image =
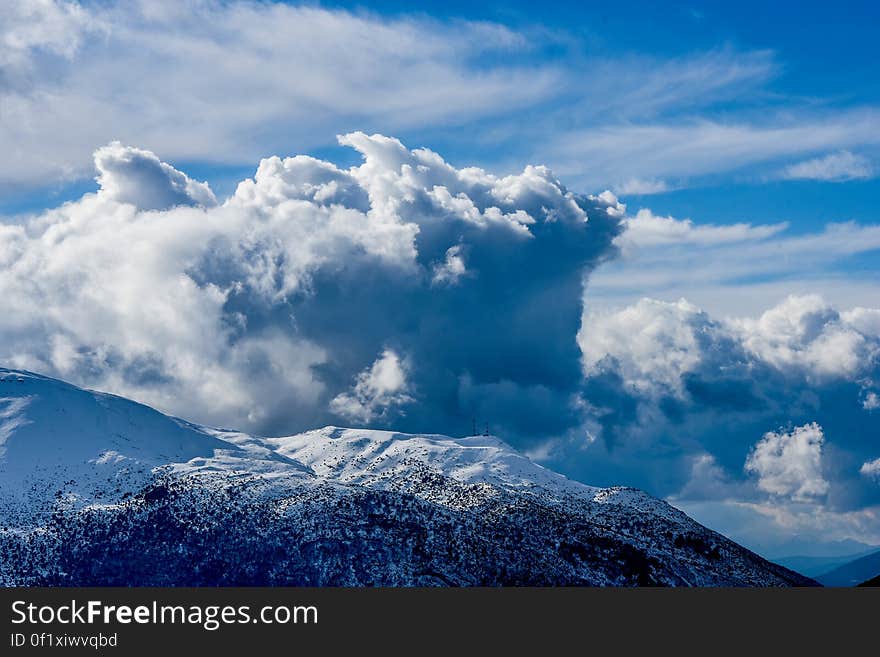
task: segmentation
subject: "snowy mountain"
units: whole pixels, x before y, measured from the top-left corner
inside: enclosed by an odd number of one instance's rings
[[[596,488],[577,483],[531,462],[494,436],[460,438],[329,427],[289,437],[266,438],[194,425],[120,397],[83,390],[62,382],[26,372],[0,369],[0,585],[691,585],[778,586],[815,584],[811,580],[763,559],[696,522],[668,504],[632,488]]]

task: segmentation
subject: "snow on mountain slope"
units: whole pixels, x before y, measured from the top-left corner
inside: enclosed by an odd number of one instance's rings
[[[172,462],[213,455],[218,449],[239,450],[235,445],[229,444],[147,407],[122,398],[83,390],[62,382],[27,372],[0,369],[0,522],[23,522],[26,517],[47,512],[51,505],[62,502],[70,507],[99,502],[112,502],[141,488],[152,476],[152,470]]]
[[[28,480],[77,479],[80,497],[87,497],[89,487],[100,487],[110,478],[126,492],[145,484],[154,468],[164,468],[175,473],[244,472],[272,476],[312,473],[325,480],[341,484],[395,489],[416,463],[462,483],[509,487],[558,499],[572,496],[601,503],[650,506],[654,512],[679,513],[667,504],[634,489],[590,487],[539,466],[494,436],[449,437],[440,435],[410,435],[386,431],[329,427],[280,438],[261,438],[238,432],[202,427],[171,418],[145,406],[117,396],[83,390],[62,382],[28,372],[0,369],[0,488]]]
[[[490,436],[476,436],[457,438],[439,435],[411,435],[387,431],[327,427],[293,436],[265,439],[281,453],[307,465],[319,476],[343,483],[381,486],[406,471],[415,460],[443,475],[465,483],[499,485],[528,489],[537,487],[544,490],[593,495],[599,490],[567,479],[534,463],[497,438]]]
[[[420,464],[446,477],[468,484],[485,484],[539,496],[545,501],[576,501],[625,506],[641,511],[663,516],[673,521],[688,520],[687,516],[665,502],[636,489],[627,487],[597,488],[574,481],[536,464],[496,437],[483,435],[457,438],[440,435],[411,435],[387,431],[327,427],[293,436],[266,439],[279,453],[301,462],[322,478],[346,484],[364,485],[376,488],[398,489],[401,481],[415,464]]]
[[[239,432],[195,426],[120,397],[82,390],[59,381],[25,372],[0,369],[0,584],[85,585],[184,585],[263,584],[338,585],[700,585],[783,585],[812,583],[794,573],[768,562],[702,526],[664,502],[631,488],[598,489],[575,482],[537,465],[490,435],[461,438],[330,427],[282,438],[260,438]]]
[[[85,390],[60,381],[28,372],[0,368],[0,519],[14,512],[19,515],[44,509],[62,494],[67,505],[82,506],[93,502],[112,503],[132,494],[144,486],[161,470],[185,472],[201,470],[250,471],[281,470],[307,473],[307,469],[253,440],[237,444],[222,440],[221,433],[166,416],[151,408],[118,396]]]
[[[213,454],[216,449],[239,449],[185,423],[168,417],[150,408],[120,397],[83,390],[62,382],[30,373],[0,368],[0,463],[4,479],[13,479],[58,465],[69,467],[84,467],[88,464],[116,466],[133,463],[154,466]]]

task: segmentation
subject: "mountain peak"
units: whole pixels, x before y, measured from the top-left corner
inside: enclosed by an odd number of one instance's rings
[[[190,424],[124,398],[86,390],[34,373],[3,369],[0,373],[0,550],[4,584],[88,585],[200,585],[280,583],[305,585],[556,584],[786,585],[811,583],[795,573],[768,562],[691,520],[683,512],[628,486],[602,489],[581,484],[537,465],[495,436],[450,437],[330,426],[286,437],[268,438]]]

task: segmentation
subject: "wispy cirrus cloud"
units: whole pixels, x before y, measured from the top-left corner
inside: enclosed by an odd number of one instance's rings
[[[880,481],[880,458],[879,458],[864,462],[858,471],[865,477],[871,477]]]
[[[753,224],[743,222],[719,225],[661,216],[644,208],[624,219],[625,231],[614,240],[623,257],[605,265],[592,274],[588,291],[588,304],[601,306],[622,305],[646,295],[669,301],[684,297],[722,315],[755,313],[789,294],[821,293],[849,305],[857,305],[876,293],[876,285],[869,273],[852,272],[845,275],[835,273],[852,258],[880,250],[880,225],[851,222],[831,223],[813,232],[795,232],[789,223]]]
[[[617,58],[590,56],[569,58],[572,76],[568,81],[581,80],[579,101],[549,115],[555,120],[562,114],[572,116],[585,123],[622,123],[651,121],[668,114],[679,114],[685,107],[689,113],[704,110],[724,102],[738,99],[743,93],[762,96],[761,87],[777,75],[781,67],[774,52],[770,50],[739,50],[725,45],[708,51],[664,58],[643,54],[622,54]]]
[[[703,224],[696,224],[690,219],[679,220],[670,216],[659,216],[644,208],[639,210],[635,216],[623,219],[625,231],[615,239],[615,243],[625,251],[642,248],[677,245],[689,245],[708,246],[760,241],[781,233],[789,227],[786,222],[763,225],[754,225],[743,222],[723,225]]]
[[[866,179],[874,176],[874,170],[869,160],[863,156],[857,155],[847,151],[841,151],[821,157],[809,159],[786,167],[779,173],[782,178],[793,180],[811,180],[837,182],[859,179]]]
[[[570,182],[590,189],[616,186],[625,193],[660,193],[687,183],[687,179],[784,156],[788,157],[876,142],[876,113],[869,109],[820,117],[788,106],[777,120],[748,112],[748,104],[771,96],[767,87],[782,67],[771,50],[740,50],[727,46],[670,57],[641,53],[595,54],[572,37],[540,29],[513,29],[497,23],[333,10],[275,2],[158,2],[117,4],[11,0],[8,18],[0,28],[0,146],[13,155],[0,164],[0,185],[38,185],[88,177],[93,148],[113,140],[136,143],[180,161],[242,165],[270,153],[331,147],[336,133],[352,129],[427,134],[460,146],[479,164],[518,168],[521,161],[539,157]],[[731,108],[743,120],[711,118],[716,107]]]
[[[645,179],[631,178],[620,184],[614,186],[615,193],[624,196],[633,196],[659,194],[670,191],[675,188],[671,186],[665,181],[658,179]]]
[[[568,131],[558,135],[544,147],[550,161],[558,172],[573,177],[586,185],[594,184],[600,179],[595,172],[601,172],[601,178],[613,180],[687,178],[725,174],[752,166],[767,166],[791,157],[835,149],[880,146],[880,111],[868,106],[819,115],[806,111],[784,112],[777,116],[772,113],[750,121],[713,119],[703,117],[664,122],[648,121],[601,125]],[[590,162],[590,170],[585,169],[583,162]]]
[[[0,24],[0,146],[13,155],[0,168],[0,181],[42,182],[54,177],[88,175],[91,150],[113,139],[138,143],[176,158],[214,162],[248,162],[283,147],[324,146],[346,125],[360,127],[378,124],[397,129],[416,125],[457,123],[535,103],[558,90],[562,74],[555,64],[527,65],[499,57],[492,66],[474,66],[474,60],[531,51],[532,43],[523,35],[496,24],[460,21],[441,22],[425,18],[391,18],[270,2],[159,2],[81,5],[63,0],[39,2],[11,1],[11,19]]]

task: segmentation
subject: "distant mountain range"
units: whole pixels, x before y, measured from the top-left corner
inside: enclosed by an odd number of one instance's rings
[[[208,428],[172,418],[127,399],[86,390],[29,372],[0,369],[0,585],[186,585],[445,586],[449,585],[768,586],[815,585],[813,580],[766,560],[701,525],[668,504],[634,488],[585,486],[538,466],[491,435],[461,438],[330,427],[282,438],[262,438],[235,431]]]
[[[825,586],[844,587],[855,586],[872,579],[880,578],[880,550],[869,554],[840,565],[814,578]]]
[[[772,561],[810,577],[816,578],[858,559],[878,551],[877,546],[854,553],[834,556],[807,556],[803,555],[778,558],[771,559]]]

